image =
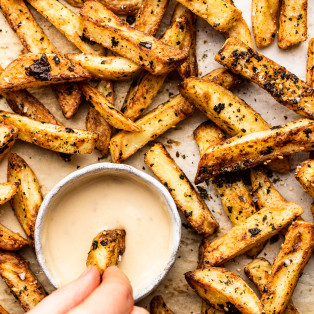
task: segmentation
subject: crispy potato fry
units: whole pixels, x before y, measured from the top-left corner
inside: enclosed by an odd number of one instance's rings
[[[5,203],[11,199],[17,192],[18,191],[19,183],[17,182],[9,182],[5,183],[0,183],[0,205],[4,204]]]
[[[189,53],[165,44],[161,41],[149,35],[130,27],[128,23],[122,20],[99,3],[95,1],[87,1],[84,5],[80,12],[84,22],[84,34],[91,40],[101,43],[103,46],[112,50],[131,60],[153,74],[158,75],[168,73],[182,63]]]
[[[0,111],[0,119],[15,126],[18,130],[18,139],[31,143],[50,150],[68,154],[90,154],[94,149],[97,138],[96,134],[84,130],[74,129],[56,125],[36,121],[32,119],[15,114],[3,111]]]
[[[161,143],[156,143],[145,155],[145,162],[161,182],[170,192],[177,206],[185,216],[192,227],[197,233],[203,236],[207,236],[215,232],[220,227],[204,201],[197,192],[181,169],[178,166]]]
[[[0,304],[0,314],[9,314],[9,312],[7,312]]]
[[[15,142],[15,138],[16,139],[18,134],[18,130],[14,125],[0,121],[0,161],[2,160],[4,156],[8,153]]]
[[[224,32],[228,31],[241,16],[242,12],[233,5],[228,1],[222,0],[196,0],[192,1],[188,0],[178,0],[181,4],[185,6],[189,9],[194,13],[207,21],[211,26],[219,31]]]
[[[240,85],[243,81],[241,77],[234,74],[228,71],[227,69],[223,68],[219,68],[214,70],[202,77],[203,81],[204,80],[210,81],[222,86],[227,89],[231,90]]]
[[[141,7],[143,0],[97,0],[110,10],[117,14],[130,15],[135,15]]]
[[[28,237],[30,245],[34,248],[34,234],[37,215],[43,199],[42,197],[41,190],[38,180],[35,174],[23,158],[14,153],[10,153],[8,157],[8,167],[7,176],[8,182],[19,182],[19,189],[11,201],[11,205],[20,224]]]
[[[266,291],[263,293],[261,301],[264,307],[265,314],[276,313],[282,313],[286,307],[292,295],[298,280],[304,268],[311,257],[314,246],[314,226],[312,223],[301,221],[295,221],[290,227],[285,237],[285,241],[281,248],[281,249],[273,264],[266,286]]]
[[[150,314],[174,314],[174,313],[166,304],[162,296],[160,295],[158,295],[153,297],[150,303]]]
[[[293,74],[283,67],[254,50],[236,38],[229,38],[215,57],[215,60],[235,73],[239,74],[257,84],[271,94],[279,103],[300,114],[314,119],[314,90],[308,85]]]
[[[23,238],[20,234],[12,231],[1,224],[0,225],[0,249],[8,251],[15,251],[19,250],[27,245],[28,245],[28,241]]]
[[[7,252],[0,252],[0,274],[3,279],[9,288],[11,292],[18,301],[23,309],[26,311],[33,309],[46,295],[46,293],[44,289],[30,269],[26,261],[22,257],[15,253]]]
[[[310,159],[303,162],[297,166],[295,174],[296,179],[297,179],[307,193],[308,193],[314,198],[314,159]]]
[[[75,7],[82,7],[84,3],[84,0],[66,0],[69,4]]]
[[[307,61],[306,82],[313,87],[314,85],[314,46],[314,38],[311,38],[308,44]]]
[[[254,292],[245,282],[245,281],[235,274],[223,268],[213,267],[206,269],[200,269],[185,273],[185,277],[188,283],[197,294],[203,299],[215,308],[227,312],[254,314],[262,313],[263,308],[261,303]]]
[[[22,89],[47,85],[62,83],[69,81],[73,82],[87,80],[91,78],[87,71],[77,65],[73,64],[67,59],[59,57],[54,54],[33,54],[29,54],[23,55],[11,62],[1,74],[0,79],[0,91],[5,92]]]
[[[307,119],[300,119],[263,131],[257,132],[242,136],[236,136],[219,145],[209,148],[199,163],[198,172],[196,176],[196,182],[199,183],[205,180],[222,173],[247,169],[274,159],[280,156],[285,156],[312,148],[314,137],[312,135],[314,128],[314,121]]]
[[[257,212],[245,220],[242,224],[234,226],[234,227],[221,237],[217,239],[208,247],[204,253],[204,264],[206,267],[215,266],[219,266],[231,259],[247,251],[253,247],[263,242],[264,242],[292,222],[292,221],[303,213],[303,209],[296,203],[289,202],[285,207],[277,208],[265,208]]]
[[[251,14],[252,20],[252,24],[254,36],[257,47],[266,47],[274,41],[276,35],[277,25],[277,20],[280,4],[280,0],[252,0],[252,9]]]
[[[279,19],[278,42],[278,46],[283,49],[286,49],[292,46],[300,43],[307,40],[308,37],[307,32],[307,0],[283,0],[281,4],[280,14]]]
[[[92,265],[97,267],[101,275],[108,267],[113,266],[118,264],[119,258],[125,251],[125,241],[126,231],[119,229],[113,230],[106,230],[99,233],[93,240],[87,259],[86,266]]]

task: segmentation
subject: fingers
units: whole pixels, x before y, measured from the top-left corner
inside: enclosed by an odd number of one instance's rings
[[[68,313],[73,314],[90,313],[97,314],[111,313],[120,314],[127,314],[131,313],[134,303],[132,289],[131,285],[128,279],[124,273],[120,271],[117,267],[113,266],[108,268],[105,272],[103,276],[103,281],[101,285],[83,302],[77,307]]]
[[[84,300],[99,286],[100,282],[100,275],[98,269],[94,267],[89,266],[83,274],[79,278],[65,286],[57,290],[47,297],[41,302],[31,311],[28,313],[33,314],[62,314],[67,312],[79,304]]]
[[[129,314],[149,314],[149,312],[143,308],[139,307],[136,307],[136,305],[133,309],[133,311]]]

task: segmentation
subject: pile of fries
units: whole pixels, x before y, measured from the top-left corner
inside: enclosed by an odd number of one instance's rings
[[[231,0],[177,0],[168,29],[159,39],[155,37],[170,0],[66,0],[70,5],[81,8],[78,16],[70,8],[57,0],[0,0],[1,11],[27,51],[9,64],[5,69],[0,68],[0,92],[13,112],[0,111],[0,160],[8,153],[7,182],[0,184],[0,204],[9,201],[27,239],[0,224],[0,274],[25,311],[32,309],[46,296],[46,292],[21,256],[14,252],[28,245],[34,248],[34,231],[37,214],[43,199],[40,186],[35,173],[22,157],[10,151],[17,139],[57,152],[60,158],[68,161],[76,154],[90,154],[97,148],[104,157],[110,154],[112,162],[120,163],[197,111],[201,111],[209,119],[194,130],[194,137],[201,155],[194,184],[211,182],[218,191],[224,211],[234,226],[223,235],[210,241],[206,238],[219,230],[219,224],[198,191],[170,155],[163,144],[155,142],[145,154],[145,163],[169,191],[187,223],[201,238],[198,269],[185,273],[186,282],[202,299],[202,313],[298,313],[290,299],[300,276],[311,256],[314,245],[314,224],[301,219],[303,208],[297,204],[284,199],[267,176],[265,168],[285,174],[291,171],[289,156],[295,153],[314,150],[314,39],[309,42],[306,82],[254,49],[251,33],[242,13]],[[307,0],[252,0],[252,24],[256,47],[265,47],[274,41],[279,20],[278,45],[282,50],[307,40]],[[267,91],[275,100],[304,117],[278,126],[272,126],[256,111],[231,91],[248,79]],[[206,20],[210,26],[225,36],[226,41],[214,59],[223,66],[202,77],[198,77],[196,27],[197,17]],[[84,98],[90,107],[86,117],[86,130],[70,128],[62,125],[44,105],[32,93],[32,88],[50,85],[65,118],[70,119],[75,115]],[[96,242],[103,237],[112,239],[115,254],[109,256],[107,251],[92,245],[86,264],[96,265],[101,271],[117,262],[117,257],[124,252],[124,230],[117,230],[97,235]],[[32,15],[29,7],[33,7],[82,52],[61,55]],[[176,70],[182,81],[178,87],[179,93],[151,111],[146,112],[161,88],[169,73]],[[223,266],[227,261],[245,253],[254,260],[245,267],[245,272],[259,290],[261,299],[243,279]],[[296,178],[310,195],[314,198],[314,162],[311,156],[297,167]],[[285,240],[272,265],[267,260],[257,257],[263,250],[267,240],[280,232],[284,235]],[[114,106],[113,81],[133,79],[120,111]],[[151,313],[173,313],[161,296],[155,296],[151,303]],[[116,14],[127,15],[126,20]],[[249,170],[250,182],[246,178]]]

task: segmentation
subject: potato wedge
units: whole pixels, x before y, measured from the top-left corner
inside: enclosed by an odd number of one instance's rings
[[[308,44],[307,61],[306,81],[308,84],[313,87],[314,86],[313,81],[314,83],[314,38],[311,38]]]
[[[283,49],[286,49],[292,46],[300,43],[307,40],[308,37],[307,32],[307,0],[283,0],[281,4],[280,14],[279,19],[278,42],[278,46]]]
[[[300,114],[314,119],[314,90],[308,85],[286,69],[273,61],[254,50],[236,38],[229,38],[215,57],[215,60],[236,74],[239,74],[257,84],[271,94],[279,103]]]
[[[161,182],[170,192],[177,206],[185,216],[192,227],[197,233],[205,237],[215,232],[220,227],[204,201],[197,192],[181,169],[178,166],[161,143],[156,143],[145,155],[145,162]]]
[[[251,10],[252,24],[254,36],[257,47],[266,47],[274,41],[276,35],[277,27],[277,20],[280,4],[280,0],[252,0],[252,8]]]
[[[0,183],[0,205],[1,205],[5,203],[11,199],[17,192],[19,187],[19,183],[16,181],[17,182],[12,182]]]
[[[187,52],[165,44],[161,41],[149,35],[130,27],[128,23],[122,20],[109,10],[96,1],[89,1],[85,3],[80,12],[84,22],[84,34],[91,40],[101,43],[103,46],[112,50],[131,60],[153,74],[158,75],[168,73],[182,63],[187,57]]]
[[[7,312],[0,304],[0,314],[9,314],[9,312]]]
[[[19,188],[17,192],[13,197],[11,201],[11,205],[20,224],[28,237],[30,245],[34,248],[34,234],[37,215],[43,199],[42,197],[41,190],[37,177],[33,171],[23,158],[14,153],[10,153],[8,157],[8,167],[7,176],[8,182],[19,182]]]
[[[192,1],[188,0],[178,0],[181,4],[185,6],[189,9],[194,13],[207,21],[212,27],[221,32],[227,32],[241,16],[242,12],[235,7],[235,6],[224,0],[196,0]]]
[[[303,162],[297,166],[295,174],[296,179],[297,179],[307,193],[308,193],[314,198],[314,159],[310,159]]]
[[[119,229],[113,230],[106,230],[99,233],[93,240],[87,259],[86,266],[92,265],[97,267],[101,275],[108,267],[113,266],[118,264],[119,258],[125,251],[125,241],[126,231]]]
[[[150,314],[174,314],[174,313],[166,304],[162,296],[160,295],[156,295],[158,296],[154,296],[150,303]]]
[[[32,119],[15,114],[3,111],[0,111],[0,119],[15,126],[18,130],[18,139],[31,143],[50,150],[68,154],[90,154],[94,149],[97,136],[96,134],[83,130],[74,129],[56,125],[36,121]]]
[[[73,82],[87,80],[91,78],[88,72],[79,66],[71,63],[70,61],[54,54],[27,54],[19,57],[10,63],[2,73],[0,77],[0,91],[5,92],[40,86],[62,83],[69,81]]]
[[[314,128],[314,121],[307,119],[300,119],[263,131],[257,132],[242,136],[236,136],[219,145],[209,148],[199,163],[198,172],[196,176],[196,182],[198,183],[222,173],[242,170],[253,167],[260,164],[266,163],[270,160],[283,156],[310,149],[312,148],[314,137],[312,135]]]
[[[66,0],[69,4],[75,7],[82,7],[84,3],[84,0]]]
[[[0,252],[0,275],[3,279],[9,288],[11,292],[18,301],[23,309],[26,311],[33,309],[41,300],[45,298],[46,294],[44,289],[30,269],[26,261],[22,257],[15,253],[7,252]]]
[[[14,125],[0,121],[0,160],[2,160],[4,156],[8,153],[15,142],[15,138],[16,139],[18,134],[18,130]]]
[[[19,250],[27,245],[28,245],[28,241],[23,238],[20,234],[12,231],[1,224],[0,225],[0,249],[8,251],[15,251]]]
[[[130,15],[135,15],[141,7],[143,0],[97,0],[110,10],[117,14]]]
[[[262,313],[263,308],[261,303],[252,289],[240,277],[226,269],[215,267],[211,267],[207,269],[200,269],[185,273],[186,280],[193,290],[203,299],[215,308],[225,312],[240,313],[255,314]]]
[[[312,223],[301,221],[295,221],[290,227],[285,237],[285,241],[281,248],[281,249],[273,264],[266,286],[266,291],[263,293],[261,301],[264,307],[265,314],[276,313],[282,313],[286,307],[292,295],[298,280],[304,268],[311,257],[314,246],[314,226]]]
[[[204,264],[206,267],[215,266],[219,266],[231,259],[239,255],[244,253],[253,247],[263,242],[264,242],[292,222],[292,221],[303,213],[303,209],[296,203],[289,202],[286,207],[276,208],[265,208],[257,212],[248,218],[241,224],[235,226],[222,236],[211,243],[204,253]]]

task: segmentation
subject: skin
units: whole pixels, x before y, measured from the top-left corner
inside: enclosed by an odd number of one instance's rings
[[[145,309],[134,306],[134,302],[132,294],[132,287],[126,275],[114,266],[108,268],[104,273],[101,280],[99,272],[97,268],[93,266],[89,266],[79,278],[65,286],[57,290],[47,297],[28,313],[31,314],[81,314],[85,313],[102,314],[149,314]]]

